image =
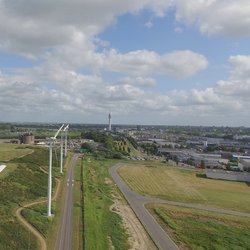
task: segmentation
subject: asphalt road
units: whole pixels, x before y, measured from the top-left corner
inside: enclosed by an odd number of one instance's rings
[[[174,250],[179,249],[177,246],[161,227],[159,225],[154,218],[148,211],[144,206],[144,204],[148,202],[148,198],[139,195],[131,190],[125,183],[117,173],[116,170],[124,164],[117,164],[117,165],[109,169],[109,171],[112,177],[122,193],[125,197],[139,219],[159,249],[166,250]]]
[[[180,249],[178,247],[160,226],[153,217],[144,206],[147,203],[160,203],[178,206],[194,208],[221,213],[229,214],[234,215],[246,217],[250,217],[250,213],[245,213],[234,211],[203,206],[201,205],[186,203],[176,202],[164,200],[157,198],[152,198],[143,196],[131,190],[127,185],[117,173],[118,168],[125,164],[118,164],[108,170],[113,179],[124,196],[145,228],[148,232],[159,249],[164,250]]]
[[[74,184],[74,170],[78,158],[78,154],[75,154],[70,161],[67,175],[66,180],[66,186],[65,190],[64,199],[61,215],[61,217],[59,229],[57,237],[56,245],[55,249],[58,250],[71,250],[72,246],[72,241],[73,219],[73,206]]]

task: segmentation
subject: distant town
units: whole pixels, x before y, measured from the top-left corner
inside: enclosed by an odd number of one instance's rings
[[[250,176],[245,172],[250,172],[250,128],[242,127],[215,127],[193,126],[174,126],[120,125],[111,125],[111,116],[109,113],[107,124],[70,124],[70,132],[69,136],[70,142],[69,146],[77,151],[83,150],[82,145],[87,143],[95,149],[96,141],[83,137],[84,131],[97,131],[110,134],[115,138],[118,136],[123,136],[132,140],[134,145],[143,154],[139,155],[129,154],[122,149],[118,149],[121,158],[135,160],[139,160],[156,159],[173,164],[180,168],[191,168],[206,169],[206,175],[210,178],[224,179],[242,181],[250,181]],[[0,123],[0,137],[2,141],[6,140],[10,143],[21,144],[31,144],[44,145],[48,144],[49,130],[53,131],[61,125],[59,124],[29,123]]]
[[[0,249],[57,249],[117,249],[121,250],[134,249],[223,249],[236,249],[241,244],[243,249],[247,249],[249,239],[250,203],[249,195],[250,175],[250,128],[242,127],[166,126],[128,125],[112,124],[112,116],[108,113],[106,124],[10,123],[0,123],[0,190],[1,212]],[[224,233],[231,236],[222,241]],[[211,238],[216,239],[218,246]]]

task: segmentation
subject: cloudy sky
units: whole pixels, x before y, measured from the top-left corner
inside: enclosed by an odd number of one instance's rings
[[[130,124],[198,125],[250,126],[250,0],[128,0],[124,1],[110,0],[42,0],[0,0],[0,121],[107,123],[108,112],[111,112],[113,123]]]

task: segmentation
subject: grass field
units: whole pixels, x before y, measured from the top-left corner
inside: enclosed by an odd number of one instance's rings
[[[114,187],[109,180],[108,167],[114,165],[118,161],[108,160],[103,160],[99,161],[86,157],[83,162],[84,186],[84,249],[107,250],[112,249],[111,245],[113,245],[115,249],[124,250],[128,249],[127,236],[122,225],[122,220],[119,215],[110,211],[109,208],[112,203],[112,192],[114,192]]]
[[[237,250],[244,250],[249,249],[250,243],[250,218],[244,218],[235,216],[218,214],[189,208],[184,208],[167,205],[151,204],[146,206],[151,212],[163,228],[171,237],[181,249],[189,249],[196,250],[205,249],[210,250],[214,249]]]
[[[38,199],[47,195],[47,174],[42,171],[40,167],[46,168],[48,165],[48,150],[44,148],[34,147],[34,153],[29,154],[21,158],[16,158],[16,157],[6,164],[7,166],[5,170],[1,173],[0,186],[0,204],[1,202],[0,211],[0,249],[37,249],[37,243],[32,234],[27,231],[19,222],[15,216],[15,211],[19,206]],[[59,175],[59,165],[55,158],[53,162],[53,171],[54,177]],[[43,217],[36,217],[36,214],[31,214],[39,224]],[[55,179],[53,179],[53,187],[55,187]],[[36,213],[40,212],[37,208]]]
[[[4,162],[9,161],[15,158],[17,158],[32,152],[33,150],[32,148],[26,145],[20,145],[4,143],[0,143],[0,162]]]
[[[1,172],[0,173],[0,180],[6,178],[11,172],[15,171],[15,170],[18,166],[18,164],[12,163],[8,163],[7,165],[6,163],[7,167]]]
[[[174,201],[201,204],[222,208],[245,212],[250,212],[250,187],[245,183],[209,179],[197,177],[195,171],[179,170],[169,167],[157,166],[152,165],[147,167],[143,166],[126,166],[119,169],[118,172],[131,188],[144,195],[152,196]]]

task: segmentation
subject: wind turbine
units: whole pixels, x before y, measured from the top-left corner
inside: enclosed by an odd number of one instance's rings
[[[56,139],[56,138],[62,129],[64,125],[64,123],[58,130],[54,136],[55,137],[50,137],[49,148],[49,165],[48,182],[48,197],[47,212],[47,216],[50,217],[51,215],[51,201],[52,185],[52,150],[53,144]]]
[[[68,140],[67,136],[67,132],[69,125],[69,124],[65,127],[64,132],[65,130],[65,148],[64,155],[67,156],[67,140]]]
[[[63,134],[62,132],[61,134],[61,153],[60,157],[61,155],[60,160],[60,172],[62,175],[63,171]],[[69,126],[69,123],[65,128],[64,126],[63,132],[65,132],[65,134],[66,136],[66,132]],[[66,143],[66,141],[65,142],[65,147],[67,146]],[[66,139],[66,137],[65,135],[65,141]],[[65,155],[66,157],[66,154]]]

